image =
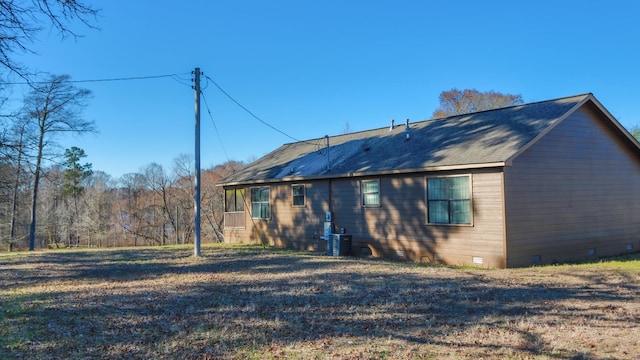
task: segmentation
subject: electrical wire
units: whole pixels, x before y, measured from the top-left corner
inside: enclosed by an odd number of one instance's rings
[[[210,119],[221,145],[223,151],[228,162],[230,159],[227,152],[225,147],[220,133],[213,118],[212,113],[208,104],[205,96],[203,91],[201,89],[200,93],[202,97]]]
[[[268,243],[264,239],[263,233],[259,230],[256,224],[254,217],[252,213],[252,208],[249,203],[247,198],[245,189],[242,187],[243,193],[242,197],[244,205],[244,209],[247,209],[251,221],[254,229],[256,229],[261,244],[264,248]],[[213,118],[212,113],[208,104],[202,88],[201,87],[200,93],[219,140],[224,153],[228,162],[230,161],[230,159],[224,145],[222,138]],[[216,85],[216,87],[231,99],[238,105],[253,116],[257,118],[257,117],[236,101],[232,98],[223,90],[211,79],[209,77],[205,76],[207,80],[207,84],[204,88],[208,87],[208,81],[210,81]],[[225,205],[226,203],[226,193],[225,195]],[[257,119],[264,123],[260,118]],[[265,123],[265,124],[272,128],[273,127]]]
[[[190,78],[185,79],[180,77],[176,74],[175,75],[171,75],[172,80],[173,80],[180,84],[191,88],[193,87],[192,82],[193,79],[188,79]]]
[[[145,76],[125,77],[78,80],[68,80],[67,83],[88,83],[107,82],[124,81],[145,80],[163,78],[170,78],[182,85],[192,87],[188,80],[180,77],[180,75],[187,75],[191,73],[176,73],[172,74],[154,75]],[[283,135],[297,142],[312,143],[308,141],[303,141],[292,136],[270,124],[259,117],[238,101],[228,93],[216,82],[211,77],[204,75],[207,82],[200,90],[202,95],[202,90],[206,89],[209,85],[209,81],[215,85],[219,90],[223,94],[238,106],[254,118],[266,126]],[[0,82],[0,85],[22,85],[45,84],[49,83],[49,81],[34,81],[32,82]],[[213,124],[213,118],[209,109],[209,111]],[[220,137],[219,131],[217,136]]]
[[[263,120],[252,112],[247,108],[240,103],[223,89],[223,88],[212,79],[208,76],[205,75],[205,78],[213,83],[224,95],[254,118],[266,126],[297,142],[301,142],[302,141],[290,135],[270,124]]]
[[[180,81],[176,80],[176,76],[179,80],[179,75],[183,75],[188,73],[184,73],[180,74],[170,74],[158,75],[142,76],[130,77],[108,78],[98,79],[76,80],[69,80],[65,82],[72,83],[85,83],[106,82],[125,81],[140,80],[144,80],[162,78],[172,78],[180,83]],[[51,82],[49,81],[35,81],[31,82],[0,82],[0,85],[19,85],[42,84],[46,84]]]

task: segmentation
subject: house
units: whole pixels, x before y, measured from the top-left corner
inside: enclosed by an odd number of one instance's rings
[[[450,117],[410,123],[286,144],[225,179],[220,184],[226,190],[224,240],[231,243],[264,242],[278,246],[317,250],[327,249],[324,234],[325,215],[330,212],[336,232],[342,229],[352,237],[350,247],[352,255],[392,257],[415,261],[458,265],[467,264],[498,268],[527,266],[633,252],[640,250],[640,145],[614,118],[591,93],[569,97]]]

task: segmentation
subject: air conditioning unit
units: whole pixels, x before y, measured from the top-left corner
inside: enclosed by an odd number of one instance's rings
[[[346,256],[350,255],[352,239],[352,235],[342,234],[330,234],[328,241],[328,247],[327,254],[331,256]]]

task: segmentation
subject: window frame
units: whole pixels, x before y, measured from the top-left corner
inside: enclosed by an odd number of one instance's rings
[[[292,203],[292,207],[305,207],[306,203],[306,188],[305,184],[292,184],[291,187]],[[297,188],[302,187],[302,194],[300,194],[296,195],[295,191],[296,186]],[[296,196],[299,198],[301,195],[302,199],[302,203],[300,204],[296,204]]]
[[[258,219],[267,220],[271,219],[271,195],[270,186],[257,186],[255,187],[250,187],[250,199],[251,213],[250,215],[252,219]],[[254,198],[253,191],[257,189],[262,192],[262,190],[266,189],[268,193],[268,200],[262,200],[254,202]],[[267,212],[268,212],[267,216],[261,216],[262,212],[263,211],[259,210],[257,215],[255,214],[254,209],[254,204],[258,204],[261,210],[266,203]]]
[[[473,197],[473,179],[472,174],[456,174],[454,175],[425,176],[425,193],[426,215],[426,224],[429,225],[456,226],[474,226]],[[464,199],[452,199],[450,192],[446,200],[442,199],[429,199],[429,179],[440,179],[461,178],[464,177],[468,179],[468,198]],[[468,203],[469,222],[459,223],[451,223],[452,208],[451,203],[460,201],[465,199]],[[430,222],[430,212],[431,208],[430,203],[432,201],[446,201],[447,205],[447,218],[448,222]]]
[[[361,206],[366,208],[370,208],[381,207],[381,183],[379,178],[375,179],[364,179],[360,181],[360,193],[361,191],[360,200]],[[365,183],[377,183],[377,192],[365,192]],[[366,204],[366,195],[370,195],[373,194],[377,194],[377,204]]]

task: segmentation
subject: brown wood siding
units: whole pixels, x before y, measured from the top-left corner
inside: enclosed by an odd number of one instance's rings
[[[292,189],[292,183],[272,185],[272,201],[273,217],[269,224],[269,237],[283,242],[275,245],[299,249],[314,250],[324,250],[325,242],[319,238],[323,233],[324,214],[328,209],[328,181],[322,182],[297,182],[298,185],[305,185],[305,206],[293,206]]]
[[[250,197],[245,208],[245,218],[246,226],[244,230],[238,229],[225,229],[225,241],[233,243],[245,243],[260,242],[272,245],[299,249],[323,251],[326,247],[326,242],[319,237],[323,234],[324,213],[329,210],[328,181],[286,183],[270,184],[271,219],[251,219],[249,212],[251,208]],[[305,185],[305,206],[293,206],[292,184]]]
[[[243,211],[241,212],[225,212],[224,217],[224,227],[227,229],[235,228],[238,229],[245,229],[246,219],[245,212]]]
[[[278,246],[324,251],[326,247],[326,241],[322,240],[325,213],[331,209],[336,229],[344,228],[353,238],[352,255],[369,255],[401,258],[415,261],[454,264],[471,264],[473,257],[483,257],[485,267],[505,267],[504,248],[502,188],[502,172],[495,170],[476,170],[462,173],[451,172],[444,175],[471,175],[472,190],[473,226],[439,225],[426,225],[426,176],[442,176],[441,172],[429,174],[399,175],[380,177],[380,207],[365,207],[361,205],[360,178],[350,178],[294,183],[305,185],[306,199],[304,207],[292,207],[292,183],[270,184],[271,210],[271,220],[249,219],[247,203],[246,229],[225,229],[225,242],[264,242]],[[329,205],[329,193],[333,201]]]
[[[593,105],[586,105],[573,114],[513,161],[512,166],[505,167],[505,187],[507,246],[507,263],[508,267],[532,265],[533,256],[540,256],[542,263],[548,263],[589,257],[589,249],[596,249],[596,256],[625,253],[627,244],[633,244],[634,249],[640,248],[639,237],[640,219],[637,215],[640,210],[640,163],[636,154],[619,138],[611,124],[598,120],[599,113]]]
[[[368,255],[403,258],[415,261],[436,262],[451,264],[470,264],[474,256],[482,257],[485,266],[504,267],[504,247],[502,189],[502,172],[476,170],[457,174],[464,175],[471,174],[472,186],[473,226],[441,225],[426,225],[426,174],[380,177],[380,187],[381,205],[377,207],[361,207],[360,178],[334,180],[332,185],[334,218],[337,228],[344,227],[353,237],[352,251],[357,255]],[[444,174],[434,172],[432,176]]]

